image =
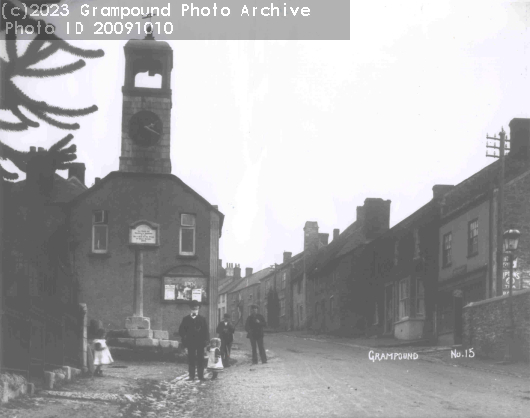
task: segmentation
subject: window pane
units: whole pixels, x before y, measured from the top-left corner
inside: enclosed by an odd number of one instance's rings
[[[182,214],[181,217],[181,225],[184,226],[195,226],[195,217],[194,215],[186,214]]]
[[[182,228],[181,233],[181,252],[184,253],[193,253],[194,251],[194,232],[195,232],[193,228]]]
[[[94,250],[105,251],[107,250],[107,226],[103,225],[95,225],[93,226],[94,230],[94,237],[93,248]]]

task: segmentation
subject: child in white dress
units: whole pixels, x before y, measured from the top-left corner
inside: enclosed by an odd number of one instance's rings
[[[221,340],[218,338],[213,338],[210,340],[210,344],[208,348],[208,359],[207,370],[212,372],[212,380],[217,379],[218,371],[223,371],[223,367],[220,348],[221,344]]]
[[[107,365],[113,363],[113,359],[109,350],[107,346],[105,338],[106,334],[105,330],[99,329],[96,333],[96,337],[93,341],[94,358],[95,374],[97,376],[102,376],[102,371],[101,369],[102,365]]]

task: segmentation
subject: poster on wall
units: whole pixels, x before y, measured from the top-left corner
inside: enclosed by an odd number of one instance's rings
[[[165,300],[175,300],[175,285],[165,285],[164,301]]]
[[[203,303],[207,303],[207,279],[203,277],[164,277],[164,300],[171,301],[175,300],[176,301],[188,302],[194,300]]]
[[[509,294],[510,284],[510,272],[509,257],[505,255],[503,262],[503,295]],[[519,290],[523,287],[520,279],[520,273],[517,269],[517,257],[513,261],[513,267],[512,290]]]

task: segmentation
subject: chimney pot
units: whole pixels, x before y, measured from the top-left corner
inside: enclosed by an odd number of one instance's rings
[[[434,185],[432,188],[433,194],[433,198],[439,198],[441,197],[448,192],[455,186],[452,185]]]
[[[340,229],[334,229],[333,232],[333,241],[334,241],[339,237],[340,233]]]
[[[84,163],[78,162],[74,162],[76,163],[70,163],[68,175],[68,179],[75,176],[84,186],[85,184],[85,175],[86,167]]]

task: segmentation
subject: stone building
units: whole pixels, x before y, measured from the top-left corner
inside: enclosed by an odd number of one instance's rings
[[[239,264],[235,264],[235,268],[233,263],[227,263],[227,267],[226,270],[228,274],[225,279],[219,282],[218,289],[218,315],[219,319],[223,319],[225,313],[229,313],[228,305],[228,293],[231,291],[241,283],[243,279],[241,276],[241,269]],[[249,277],[252,273],[252,268],[246,268],[246,273],[245,277]]]
[[[515,291],[530,287],[529,277],[530,219],[530,207],[527,202],[530,191],[530,119],[515,118],[510,123],[511,150],[505,159],[504,194],[503,205],[504,225],[498,229],[499,181],[499,161],[496,161],[460,183],[443,197],[439,234],[440,247],[439,256],[439,274],[437,308],[437,332],[441,340],[449,344],[462,342],[463,322],[462,310],[465,305],[501,295],[508,290],[508,265],[503,266],[497,256],[498,233],[511,228],[520,229],[521,235],[515,270]]]
[[[306,309],[308,317],[307,327],[315,332],[332,333],[347,335],[354,335],[360,332],[365,332],[366,325],[365,320],[367,316],[366,307],[368,298],[367,289],[364,285],[365,277],[356,277],[355,262],[360,248],[387,230],[389,225],[390,201],[377,198],[366,198],[363,206],[357,208],[357,219],[341,233],[336,229],[333,241],[328,245],[322,247],[305,259],[305,268],[307,277],[306,304]],[[313,225],[306,225],[306,237],[310,240],[318,234]],[[311,243],[307,242],[307,253],[311,248]]]
[[[368,286],[372,305],[368,309],[366,334],[386,335],[405,340],[413,340],[434,335],[433,319],[435,310],[439,243],[437,233],[439,225],[440,202],[444,194],[454,186],[434,185],[432,200],[365,246],[363,255],[357,263],[365,263],[361,268],[365,276],[365,282]]]
[[[265,268],[242,279],[238,285],[227,293],[227,311],[231,314],[233,323],[238,330],[244,330],[245,322],[250,313],[250,306],[255,304],[259,307],[260,313],[263,313],[263,308],[260,285],[261,280],[272,272],[273,272],[273,268]],[[248,270],[249,274],[252,271]]]
[[[172,335],[177,330],[183,316],[189,312],[188,302],[193,299],[201,302],[203,315],[207,318],[212,334],[218,321],[218,252],[224,216],[221,212],[171,172],[170,147],[172,93],[170,83],[173,60],[173,52],[169,44],[151,39],[129,41],[125,46],[125,80],[123,88],[121,152],[119,170],[110,173],[71,202],[69,222],[75,268],[80,287],[80,301],[87,304],[90,318],[100,320],[107,329],[122,329],[127,317],[150,317],[151,329],[166,330]],[[151,76],[157,74],[161,76],[160,89],[137,86],[138,75],[146,72]]]

